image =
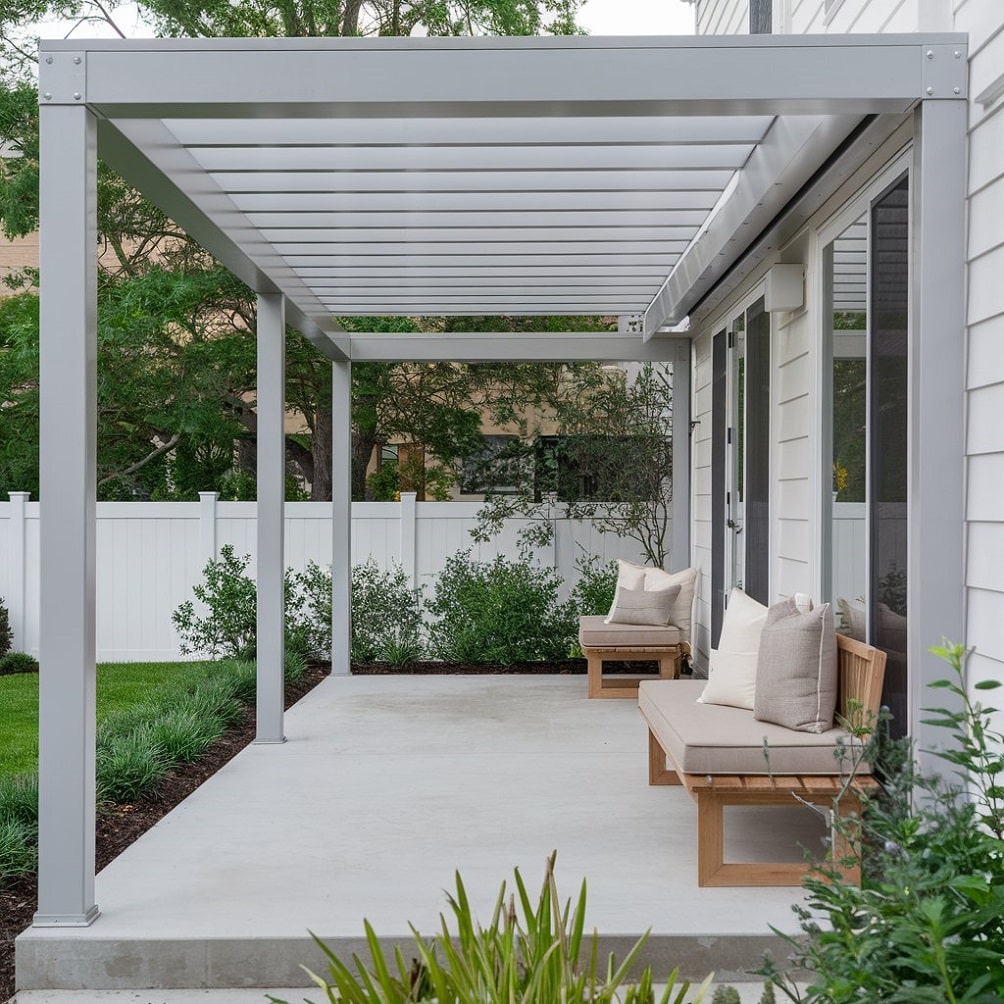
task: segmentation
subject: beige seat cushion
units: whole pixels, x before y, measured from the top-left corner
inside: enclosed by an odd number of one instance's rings
[[[680,630],[674,626],[654,626],[618,623],[605,624],[605,618],[601,615],[579,617],[579,643],[582,648],[598,648],[603,649],[638,646],[649,647],[670,647],[680,644]]]
[[[834,755],[839,741],[851,742],[845,730],[833,728],[822,733],[803,732],[756,720],[750,711],[733,707],[697,703],[705,683],[700,680],[675,680],[671,681],[643,681],[639,688],[639,707],[660,744],[684,773],[707,774],[835,774],[841,769]],[[769,749],[769,770],[763,751],[765,739]],[[858,769],[863,773],[871,769],[865,764]]]

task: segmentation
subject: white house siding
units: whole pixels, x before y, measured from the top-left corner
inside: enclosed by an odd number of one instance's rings
[[[974,678],[1004,678],[1004,634],[999,630],[1004,618],[1004,448],[1004,350],[1004,264],[1004,95],[984,106],[975,98],[1004,84],[1004,4],[999,0],[840,0],[828,4],[823,0],[774,0],[775,29],[797,33],[907,32],[931,30],[951,30],[969,33],[970,91],[967,281],[968,290],[966,356],[967,468],[966,643],[977,650],[970,664]],[[698,31],[705,34],[743,31],[735,0],[698,0]],[[797,511],[798,479],[781,482],[777,512]],[[782,475],[797,466],[789,448],[778,444],[783,463]],[[785,559],[781,556],[777,584],[782,592]],[[789,547],[790,533],[778,535],[782,549]],[[701,366],[702,349],[695,348],[696,366]]]
[[[711,548],[712,538],[711,515],[712,411],[712,337],[715,329],[710,326],[695,339],[693,344],[694,366],[692,418],[695,423],[692,444],[692,544],[694,564],[700,569],[695,616],[695,627],[693,644],[698,665],[706,668],[710,644],[711,602]]]
[[[810,314],[804,309],[792,315],[776,314],[772,316],[772,365],[774,372],[771,396],[774,446],[771,508],[772,520],[772,565],[770,579],[773,594],[780,598],[800,591],[818,595],[815,582],[817,562],[812,517],[813,498],[812,479],[818,467],[813,460],[817,446],[812,436],[816,426],[810,396],[814,381],[815,354],[811,350],[813,335]]]
[[[967,348],[967,606],[966,643],[976,649],[970,666],[974,679],[1004,678],[1004,581],[1004,422],[1004,282],[1004,107],[1004,97],[985,107],[974,99],[1004,78],[1004,5],[998,0],[954,0],[954,28],[970,35],[970,83]]]

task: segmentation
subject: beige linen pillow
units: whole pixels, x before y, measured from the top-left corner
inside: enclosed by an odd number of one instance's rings
[[[682,642],[691,643],[692,613],[698,570],[695,566],[672,574],[656,567],[631,565],[635,569],[641,569],[644,574],[644,588],[648,590],[660,589],[678,585],[680,592],[674,604],[669,623],[679,628]]]
[[[820,733],[832,727],[836,703],[838,678],[836,640],[832,607],[827,603],[806,612],[798,611],[794,598],[770,606],[760,641],[753,716],[758,720],[770,722],[795,730]]]
[[[645,584],[645,569],[624,559],[617,559],[617,586],[622,586],[629,589],[643,589]]]
[[[717,704],[753,710],[754,705],[760,636],[767,618],[768,608],[737,589],[732,589],[726,609],[718,648],[711,650],[709,661],[709,679],[698,701],[707,704]]]
[[[678,585],[656,590],[627,588],[619,585],[616,589],[613,604],[605,620],[606,624],[615,623],[654,626],[665,626],[669,624],[672,608],[681,588]]]

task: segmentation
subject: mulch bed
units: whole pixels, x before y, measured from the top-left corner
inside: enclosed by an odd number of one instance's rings
[[[251,742],[255,735],[254,708],[249,705],[244,723],[230,730],[214,744],[198,762],[172,770],[161,783],[155,795],[131,805],[103,806],[98,809],[96,831],[96,866],[99,871]],[[35,877],[29,877],[0,890],[0,1001],[6,1001],[14,994],[14,938],[31,923],[36,906],[37,884]],[[418,674],[443,675],[510,674],[585,674],[585,659],[548,663],[522,663],[509,666],[462,666],[432,662],[418,662],[397,666],[378,663],[353,666],[353,675]],[[330,672],[328,666],[311,666],[302,683],[286,686],[286,705],[287,709],[315,686]],[[623,671],[630,671],[629,664],[623,664]]]

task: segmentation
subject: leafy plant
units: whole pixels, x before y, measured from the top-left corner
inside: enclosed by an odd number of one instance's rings
[[[16,820],[0,818],[0,888],[7,880],[34,873],[37,867],[37,826],[32,826]]]
[[[203,570],[204,582],[193,587],[194,596],[209,609],[206,617],[198,616],[192,601],[185,601],[171,615],[181,640],[180,649],[183,654],[198,652],[213,656],[222,655],[238,658],[254,657],[256,633],[256,584],[244,573],[250,561],[250,555],[238,558],[231,544],[221,547],[219,559],[209,559]]]
[[[37,672],[39,668],[38,661],[29,653],[18,651],[9,651],[0,658],[0,675]]]
[[[527,560],[512,561],[500,554],[491,563],[474,560],[469,551],[462,551],[449,558],[435,585],[434,596],[426,605],[435,618],[429,629],[430,645],[435,656],[446,661],[500,664],[565,658],[575,634],[577,623],[572,605],[557,601],[562,579],[554,569],[536,567]]]
[[[424,652],[421,598],[421,589],[413,589],[405,572],[398,565],[383,571],[372,559],[353,567],[351,593],[352,613],[351,658],[353,662],[385,661],[390,662],[412,661]]]
[[[575,564],[579,576],[570,593],[569,599],[577,616],[607,614],[613,602],[616,588],[617,574],[617,566],[615,560],[601,566],[599,556],[593,555],[587,557],[580,555]]]
[[[10,652],[13,641],[13,632],[10,626],[9,617],[9,611],[0,596],[0,658]]]
[[[124,735],[115,735],[104,738],[99,733],[96,758],[97,796],[99,801],[108,801],[123,804],[132,802],[152,789],[161,779],[169,768],[168,758],[163,748],[154,741],[151,728],[147,727],[136,729]]]
[[[162,750],[170,764],[193,762],[217,739],[223,734],[224,726],[220,718],[212,715],[197,713],[185,708],[178,708],[158,718],[149,727],[149,734],[153,746]]]
[[[884,796],[866,800],[861,819],[837,824],[867,850],[861,888],[847,883],[834,868],[825,868],[805,880],[808,906],[796,908],[804,937],[787,937],[794,964],[815,974],[803,997],[769,960],[762,971],[795,1002],[900,1002],[904,1004],[991,1004],[1004,994],[1004,737],[992,727],[995,711],[975,701],[974,692],[1001,687],[998,680],[986,680],[967,687],[964,670],[966,652],[962,646],[947,643],[932,650],[950,666],[950,676],[931,685],[950,696],[950,706],[927,709],[934,717],[927,722],[951,733],[947,748],[933,752],[953,768],[955,778],[921,770],[908,742],[886,740],[883,759],[887,767]]]
[[[309,657],[325,659],[330,657],[332,641],[332,616],[331,595],[332,583],[330,570],[321,567],[311,560],[303,571],[295,573],[289,571],[286,610],[286,627],[288,639],[295,639],[294,647]],[[287,639],[287,648],[291,647]]]
[[[506,1004],[517,1001],[523,1004],[650,1004],[655,1001],[651,968],[645,966],[636,983],[626,983],[646,939],[643,935],[620,963],[611,955],[601,967],[597,934],[585,935],[586,884],[582,885],[577,902],[561,905],[554,877],[555,856],[551,854],[536,905],[531,899],[518,870],[514,873],[515,893],[508,896],[505,882],[500,889],[489,924],[483,927],[475,916],[459,872],[456,876],[456,894],[448,897],[455,932],[443,916],[439,933],[427,940],[412,926],[416,958],[407,965],[400,948],[388,959],[370,923],[363,921],[371,962],[368,966],[354,953],[349,966],[314,936],[329,962],[327,979],[307,971],[333,1004]],[[686,998],[697,1004],[704,998],[711,976],[688,998],[689,982],[678,983],[678,970],[671,971],[659,999],[662,1004],[682,1004]],[[271,995],[272,1004],[288,1004]]]

